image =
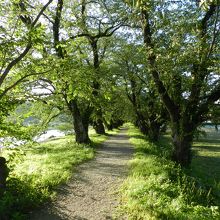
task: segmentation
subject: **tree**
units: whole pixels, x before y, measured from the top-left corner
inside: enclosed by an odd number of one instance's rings
[[[100,65],[102,64],[108,45],[104,39],[112,36],[123,24],[123,20],[116,16],[111,14],[112,8],[115,12],[114,4],[112,5],[102,1],[93,3],[89,1],[83,0],[81,2],[81,17],[77,16],[76,15],[77,21],[80,25],[78,27],[79,29],[77,35],[70,37],[73,39],[80,37],[84,37],[87,39],[91,49],[92,55],[92,59],[91,63],[88,58],[88,64],[94,68],[94,73],[96,77],[93,82],[93,94],[96,99],[99,99],[99,92],[101,85],[100,79]],[[102,110],[97,101],[97,103],[94,109],[96,115],[96,119],[93,123],[95,129],[98,134],[105,134],[105,131],[102,119]],[[91,10],[89,10],[89,6],[93,7],[97,7],[97,15],[91,14]]]
[[[131,102],[135,116],[135,123],[143,134],[145,134],[150,140],[154,141],[158,141],[161,126],[166,122],[166,111],[161,102],[159,98],[156,89],[152,85],[152,77],[148,73],[148,69],[145,60],[145,54],[141,53],[142,47],[139,43],[131,43],[128,45],[124,45],[122,44],[119,51],[115,52],[115,62],[118,67],[117,71],[120,76],[122,85],[124,85],[128,100]]]
[[[184,166],[190,165],[191,157],[191,145],[196,128],[206,119],[209,111],[209,106],[220,98],[219,70],[218,66],[219,58],[219,29],[219,1],[205,1],[205,8],[198,6],[197,2],[185,2],[181,1],[177,2],[167,1],[163,3],[159,1],[136,1],[139,9],[139,15],[143,28],[144,43],[146,48],[147,61],[150,66],[150,73],[154,80],[155,85],[166,108],[169,113],[172,132],[172,138],[174,147],[173,156],[173,160]]]
[[[19,98],[15,99],[11,98],[8,94],[10,91],[14,90],[17,85],[25,80],[36,73],[20,74],[22,72],[16,72],[16,68],[24,59],[28,54],[32,48],[36,45],[38,40],[41,33],[39,22],[40,18],[46,9],[53,0],[49,0],[45,5],[41,5],[39,10],[32,10],[32,17],[27,10],[27,5],[22,1],[11,1],[1,2],[1,12],[0,41],[0,54],[1,58],[0,63],[0,105],[4,108],[1,108],[0,117],[1,123],[0,125],[1,129],[11,132],[10,126],[5,126],[4,119],[6,119],[10,111],[20,102]],[[0,157],[1,163],[1,174],[0,176],[1,182],[0,191],[4,191],[5,187],[5,181],[7,177],[8,173],[6,162],[5,158]]]
[[[37,45],[43,31],[39,22],[39,20],[42,15],[52,1],[53,0],[49,0],[45,5],[39,5],[37,9],[38,10],[34,9],[30,12],[27,11],[27,6],[23,1],[15,2],[11,2],[1,3],[1,19],[2,17],[1,30],[0,47],[1,49],[0,54],[2,58],[0,62],[1,69],[0,72],[0,100],[2,105],[4,104],[6,108],[2,108],[1,115],[6,116],[13,107],[20,103],[20,98],[15,98],[13,99],[8,96],[9,92],[13,91],[17,85],[23,82],[33,75],[37,75],[42,73],[22,71],[24,65],[26,66],[28,65],[28,61],[25,63],[24,59],[32,49]],[[9,12],[7,15],[6,11]]]
[[[93,123],[97,133],[105,133],[102,114],[103,114],[100,103],[102,99],[100,92],[102,81],[102,65],[108,45],[108,41],[104,38],[110,38],[115,31],[119,29],[122,23],[117,16],[111,16],[111,10],[110,5],[103,2],[80,1],[73,4],[70,2],[65,2],[58,0],[54,18],[54,22],[52,20],[53,30],[54,47],[57,55],[60,59],[59,63],[65,68],[58,68],[61,73],[57,73],[63,77],[55,80],[59,81],[62,85],[63,97],[73,117],[74,128],[76,132],[76,140],[80,143],[89,143],[88,130],[88,126],[91,119],[94,119]],[[89,6],[92,8],[97,7],[97,15],[92,15]],[[75,74],[76,72],[80,74],[76,74],[79,81],[74,80]],[[89,89],[80,86],[81,84],[89,88]],[[87,98],[84,91],[88,91]],[[79,65],[73,60],[75,60],[81,64]],[[80,89],[84,90],[79,93]],[[73,7],[69,7],[71,3]],[[72,72],[74,68],[75,73]]]

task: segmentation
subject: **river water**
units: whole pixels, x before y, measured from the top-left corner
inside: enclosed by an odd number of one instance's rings
[[[67,134],[62,131],[54,129],[50,130],[48,130],[39,135],[35,136],[33,139],[33,141],[40,142],[38,143],[54,138],[63,137]],[[5,138],[0,138],[0,148],[8,147],[12,148],[17,147],[26,143],[26,141],[24,140],[19,140],[13,137],[3,137]]]

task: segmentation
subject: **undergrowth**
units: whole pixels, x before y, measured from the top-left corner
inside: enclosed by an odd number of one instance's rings
[[[131,126],[129,130],[130,142],[136,147],[136,153],[130,164],[131,171],[121,190],[121,211],[125,213],[133,220],[164,220],[168,219],[181,220],[203,220],[220,219],[219,207],[217,205],[215,197],[210,191],[198,184],[197,179],[186,175],[184,171],[170,160],[171,145],[168,143],[168,139],[165,138],[156,144],[149,142],[138,130]]]
[[[8,160],[8,165],[10,169],[10,174],[7,181],[7,190],[0,199],[0,220],[20,220],[26,219],[29,212],[54,198],[57,186],[67,181],[71,176],[75,165],[94,157],[94,146],[98,145],[105,140],[108,136],[91,134],[92,144],[93,147],[87,145],[80,145],[75,143],[72,136],[65,136],[67,137],[52,140],[39,144],[33,143],[17,148],[6,150],[3,152],[3,156]]]

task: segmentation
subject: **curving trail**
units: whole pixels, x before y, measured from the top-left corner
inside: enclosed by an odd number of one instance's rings
[[[129,143],[126,133],[126,129],[121,129],[119,134],[111,136],[102,146],[101,148],[97,149],[97,153],[95,159],[78,166],[75,173],[70,181],[65,185],[60,187],[57,198],[48,208],[33,213],[30,217],[31,220],[95,220],[118,219],[115,215],[116,209],[118,205],[117,196],[117,191],[125,178],[126,178],[128,170],[127,163],[132,158],[133,148]],[[120,219],[127,219],[126,217],[120,216]]]

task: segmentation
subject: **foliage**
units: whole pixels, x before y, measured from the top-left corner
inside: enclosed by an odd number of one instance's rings
[[[166,108],[169,113],[174,147],[170,149],[163,145],[159,147],[144,140],[138,139],[139,152],[133,164],[135,181],[134,185],[141,188],[137,197],[146,201],[155,201],[154,207],[150,202],[147,207],[151,216],[178,218],[195,217],[206,213],[212,218],[216,210],[207,207],[212,204],[211,193],[206,202],[206,190],[196,190],[197,182],[188,177],[177,167],[166,159],[173,152],[173,159],[183,165],[189,165],[191,142],[203,121],[210,120],[217,125],[220,113],[218,100],[220,95],[219,78],[219,12],[219,0],[188,1],[130,0],[92,1],[88,0],[70,1],[59,0],[37,1],[15,0],[11,1],[0,1],[0,58],[0,138],[16,137],[30,140],[37,132],[45,130],[47,125],[52,126],[56,116],[68,115],[64,124],[59,124],[60,129],[65,130],[70,127],[70,122],[74,124],[76,134],[88,133],[88,126],[101,119],[110,129],[115,122],[130,121],[150,125],[152,121],[162,123],[168,119],[162,111]],[[2,208],[11,207],[8,211],[22,209],[16,202],[15,193],[19,195],[21,205],[30,200],[32,205],[38,196],[40,203],[49,197],[49,193],[58,182],[52,170],[50,178],[47,171],[45,175],[34,176],[28,167],[30,161],[28,155],[37,154],[39,162],[45,162],[39,169],[41,173],[52,147],[61,149],[59,154],[65,161],[60,168],[59,181],[67,180],[69,173],[64,170],[69,170],[72,164],[92,155],[84,149],[77,157],[78,146],[67,138],[46,146],[24,148],[25,155],[16,150],[10,156],[15,163],[9,162],[11,169],[17,170],[15,177],[10,177],[8,190],[2,202]],[[92,138],[98,142],[106,137],[97,135]],[[87,135],[82,135],[81,142],[89,142]],[[68,140],[76,151],[74,155],[68,145]],[[195,176],[201,176],[193,162]],[[75,162],[70,160],[73,155],[78,158]],[[36,177],[40,182],[38,186],[34,182]],[[138,102],[130,101],[133,95]],[[167,208],[162,209],[162,203],[167,204]],[[14,212],[15,217],[19,219],[19,213]],[[142,213],[132,208],[137,215]],[[198,202],[200,192],[202,200]],[[55,162],[56,156],[51,158]],[[18,164],[23,164],[19,169]],[[161,197],[157,194],[161,191]]]
[[[164,105],[168,111],[172,133],[174,149],[172,159],[183,166],[189,165],[191,161],[191,145],[194,134],[197,128],[203,122],[207,120],[211,106],[220,99],[219,74],[219,35],[217,30],[219,26],[219,1],[193,1],[189,2],[183,1],[133,1],[135,7],[134,13],[141,23],[147,64],[149,73],[152,77],[154,82],[154,86],[157,90]],[[126,1],[131,5],[131,1]]]
[[[0,54],[1,58],[0,63],[0,106],[2,106],[0,113],[1,124],[0,128],[3,134],[16,135],[17,125],[13,128],[13,123],[7,122],[7,117],[11,111],[26,100],[24,93],[22,94],[21,88],[18,88],[18,85],[25,82],[29,79],[29,80],[34,76],[42,74],[42,72],[39,73],[36,65],[33,70],[33,64],[35,63],[36,59],[30,55],[31,49],[36,53],[37,49],[42,42],[42,38],[45,31],[44,26],[40,24],[39,19],[53,0],[49,0],[44,4],[34,4],[32,8],[24,4],[23,1],[0,1],[1,10],[0,14],[1,18],[0,35]]]
[[[134,117],[133,122],[138,126],[142,133],[149,137],[149,139],[155,141],[159,138],[160,128],[166,121],[167,117],[167,113],[159,97],[159,95],[154,87],[154,84],[151,76],[149,73],[148,66],[145,62],[146,57],[143,52],[143,47],[135,43],[131,43],[128,45],[122,41],[120,50],[114,53],[115,59],[117,60],[114,66],[116,68],[118,76],[117,77],[118,84],[123,85],[125,92],[127,98],[130,103],[132,109],[134,113]],[[128,121],[132,121],[131,116]],[[130,58],[132,55],[132,59]]]
[[[121,209],[127,213],[130,219],[192,219],[218,219],[220,215],[219,209],[215,202],[213,195],[203,187],[198,184],[197,180],[187,175],[169,159],[170,145],[163,140],[163,143],[154,144],[147,141],[137,130],[131,127],[129,131],[131,143],[135,145],[136,149],[135,158],[130,162],[131,172],[122,189],[122,194]]]

